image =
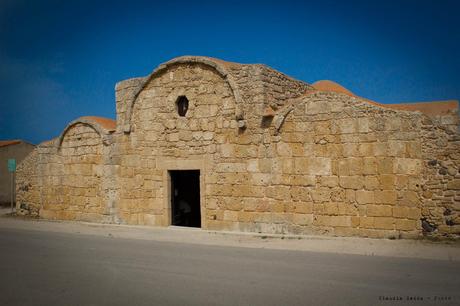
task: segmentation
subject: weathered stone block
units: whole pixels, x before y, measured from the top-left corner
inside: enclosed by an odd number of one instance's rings
[[[396,189],[401,190],[407,188],[409,180],[409,176],[405,175],[397,175],[395,179],[396,180],[395,183]],[[391,189],[391,187],[390,187],[386,189]]]
[[[283,142],[279,142],[281,143],[276,144],[276,147],[278,155],[282,157],[287,157],[292,156],[292,150],[290,144]]]
[[[339,186],[345,188],[358,190],[363,188],[363,184],[362,177],[360,176],[340,176],[339,179]]]
[[[382,217],[392,216],[392,207],[387,205],[367,205],[366,208],[367,212],[367,216]]]
[[[315,215],[313,219],[313,225],[316,226],[329,226],[330,224],[331,217],[329,216],[319,215]]]
[[[219,208],[227,210],[235,211],[239,211],[243,209],[243,200],[241,199],[236,198],[232,197],[222,197],[221,199]]]
[[[350,189],[346,189],[348,190],[345,190],[345,201],[350,202],[348,203],[352,202],[355,202],[356,200],[356,191]]]
[[[328,104],[323,103],[318,102],[320,101],[309,101],[309,102],[305,104],[305,113],[308,114],[312,115],[324,113],[327,113],[327,107],[324,107]]]
[[[334,202],[325,202],[324,205],[324,210],[325,214],[330,215],[338,215],[339,213],[338,208],[338,204]]]
[[[390,217],[375,217],[374,220],[374,225],[376,229],[394,230],[394,219]]]
[[[329,225],[335,227],[350,227],[351,225],[351,217],[349,216],[331,216],[329,220]]]
[[[321,186],[328,187],[337,187],[338,185],[338,177],[336,176],[321,176],[319,179],[319,183]]]
[[[397,200],[398,205],[405,206],[419,206],[420,204],[420,199],[418,194],[414,191],[410,191],[404,190],[406,191],[399,191],[398,194],[398,202]]]
[[[231,185],[224,185],[208,184],[206,187],[206,193],[212,196],[231,196],[232,194],[233,189]]]
[[[265,196],[269,198],[280,200],[290,200],[291,193],[290,192],[290,187],[286,186],[271,186],[266,188]]]
[[[334,122],[337,124],[338,129],[337,129],[339,133],[343,134],[356,133],[358,129],[358,120],[353,118],[348,118],[344,119],[340,119]]]
[[[342,142],[346,142],[342,144],[342,153],[344,157],[351,157],[360,156],[359,148],[359,144],[355,143],[348,143],[349,140],[342,140]],[[343,139],[343,136],[342,137]]]
[[[331,175],[331,158],[313,157],[310,158],[294,158],[295,172],[299,174],[316,175]]]
[[[216,169],[217,172],[245,172],[246,170],[246,163],[219,163],[221,164],[217,164]]]
[[[252,159],[254,160],[248,160],[247,163],[247,171],[250,172],[259,172],[259,161],[256,159]]]
[[[164,226],[164,218],[162,215],[146,214],[144,215],[143,216],[143,223],[144,225],[157,226]]]
[[[290,180],[289,181],[291,185],[298,185],[302,186],[311,187],[316,186],[316,178],[315,176],[301,175],[291,175],[289,176]]]
[[[398,141],[389,141],[388,144],[388,155],[391,156],[400,157],[404,157],[406,154],[406,147],[404,142]]]
[[[262,213],[257,213],[255,216],[255,222],[266,223],[270,223],[272,220],[272,213],[270,212],[264,212]]]
[[[358,118],[357,122],[358,128],[358,132],[361,133],[368,133],[370,130],[370,119],[367,117],[360,117],[362,118]]]
[[[387,152],[388,146],[386,143],[378,142],[374,144],[374,156],[387,156]]]
[[[280,200],[275,200],[271,199],[269,203],[270,207],[270,210],[275,213],[281,213],[285,212],[285,205],[284,201]]]
[[[222,157],[232,157],[234,155],[235,151],[235,145],[233,144],[221,144],[220,146],[220,150]]]
[[[271,172],[272,168],[272,160],[270,159],[259,159],[258,167],[260,172],[264,173],[268,173]]]
[[[256,217],[256,213],[252,212],[248,212],[242,211],[240,212],[238,212],[238,221],[243,222],[255,222]]]
[[[311,202],[295,202],[295,210],[293,210],[297,213],[306,214],[311,214],[313,210],[313,203]]]
[[[278,198],[282,196],[282,195],[286,195],[286,192],[281,195],[275,193],[274,194],[273,189],[268,188],[267,190],[265,187],[259,186],[243,185],[227,186],[224,185],[224,194],[222,195],[228,195],[226,187],[227,188],[231,188],[232,190],[231,195],[234,197],[264,197],[265,194],[270,195],[274,197],[276,196]],[[278,187],[276,191],[281,192],[281,188],[280,190]]]
[[[236,211],[230,211],[226,210],[225,212],[224,210],[223,219],[225,221],[238,221],[238,212]]]
[[[265,186],[269,185],[269,184],[271,180],[271,174],[263,173],[255,173],[251,175],[251,183],[254,185],[261,185]]]
[[[363,174],[368,175],[378,174],[377,173],[377,162],[376,158],[372,157],[364,157],[363,160]]]
[[[415,159],[421,158],[422,154],[422,147],[420,142],[418,141],[411,141],[406,143],[406,147],[407,157],[412,158],[417,158]]]
[[[359,145],[359,156],[363,156],[364,157],[369,156],[373,156],[374,154],[374,147],[373,143],[363,143]]]
[[[362,158],[345,158],[347,159],[340,160],[339,163],[339,175],[362,175],[363,173],[363,162]]]
[[[397,192],[394,190],[386,190],[380,191],[382,190],[378,190],[376,191],[375,192],[375,203],[378,203],[395,205],[397,201]]]
[[[453,180],[448,182],[447,184],[447,188],[450,189],[456,190],[460,190],[460,179],[455,179]]]
[[[394,208],[393,206],[393,216],[397,218],[402,218],[414,220],[420,220],[421,216],[421,212],[420,208],[414,207],[399,206],[395,206]]]
[[[396,219],[395,222],[395,229],[398,230],[410,231],[416,229],[416,221],[414,220],[400,219]]]
[[[358,225],[362,228],[366,228],[368,229],[375,228],[375,217],[360,217],[360,225]]]
[[[364,179],[364,188],[367,190],[375,190],[379,188],[379,181],[377,177],[375,176],[365,176]]]
[[[369,191],[360,190],[356,191],[356,200],[358,203],[359,204],[369,204],[374,203],[375,200],[373,191]]]
[[[311,196],[314,202],[322,202],[329,201],[331,197],[331,190],[328,188],[316,188],[318,189],[313,189],[311,192]]]
[[[421,160],[417,159],[405,158],[396,158],[394,164],[394,173],[399,174],[417,175],[421,173],[422,169],[422,164]]]
[[[392,158],[378,158],[377,161],[378,173],[381,174],[390,174],[394,173],[394,159]]]
[[[295,213],[297,214],[293,214],[293,223],[297,225],[311,225],[313,222],[313,215],[311,214],[299,214]]]
[[[278,229],[288,224],[292,224],[293,220],[293,218],[292,214],[283,212],[273,212],[271,216],[272,220],[271,222],[275,224],[279,225]],[[283,232],[283,230],[280,231]]]
[[[258,198],[246,198],[242,201],[243,205],[243,210],[247,212],[251,212],[256,211],[257,208],[260,202],[265,200]]]
[[[356,205],[352,203],[348,203],[340,202],[341,203],[337,203],[338,207],[338,214],[341,215],[349,215],[347,216],[354,215],[358,215],[359,212],[357,207]]]
[[[360,224],[360,217],[356,216],[351,216],[351,226],[355,228],[359,226]]]
[[[384,190],[394,190],[396,186],[396,176],[391,174],[383,174],[379,176],[380,184],[381,188]]]
[[[311,200],[311,196],[310,192],[311,188],[307,187],[299,186],[292,186],[290,190],[290,195],[292,200],[295,201],[309,201]]]

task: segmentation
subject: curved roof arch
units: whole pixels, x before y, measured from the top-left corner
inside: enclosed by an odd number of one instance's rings
[[[90,127],[94,130],[100,135],[102,143],[108,144],[108,140],[107,136],[111,135],[111,132],[115,131],[116,126],[116,122],[113,120],[108,118],[92,116],[84,116],[76,119],[70,122],[63,131],[58,138],[56,145],[58,149],[61,147],[64,138],[68,131],[78,124],[82,124]]]
[[[135,94],[133,99],[128,102],[126,114],[124,132],[130,132],[131,128],[131,121],[133,109],[139,95],[149,83],[154,78],[172,66],[182,64],[201,64],[209,67],[215,70],[228,84],[234,96],[236,104],[235,115],[235,119],[242,119],[243,115],[243,99],[237,84],[232,76],[227,69],[227,66],[232,65],[239,65],[237,64],[223,61],[209,57],[195,56],[181,56],[159,65],[156,69],[144,79],[142,84]]]

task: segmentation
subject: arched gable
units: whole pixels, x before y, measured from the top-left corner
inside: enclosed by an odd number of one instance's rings
[[[68,131],[78,124],[82,124],[87,126],[91,128],[100,135],[103,144],[110,144],[110,136],[109,138],[110,132],[115,131],[115,121],[106,118],[98,117],[86,116],[88,117],[81,117],[69,123],[63,131],[58,138],[56,145],[58,149],[61,147],[63,140]]]
[[[176,65],[185,64],[202,64],[215,70],[228,84],[232,92],[236,102],[235,115],[236,120],[243,120],[243,101],[240,92],[232,75],[228,73],[227,69],[225,68],[225,64],[215,59],[205,57],[183,56],[174,59],[160,65],[148,76],[143,80],[143,84],[135,94],[133,99],[129,100],[128,102],[125,120],[124,132],[131,132],[131,122],[134,105],[136,102],[140,94],[150,82],[150,81],[169,68]]]

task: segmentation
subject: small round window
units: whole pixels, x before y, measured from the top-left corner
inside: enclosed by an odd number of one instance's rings
[[[177,109],[179,116],[184,117],[186,114],[189,106],[189,102],[187,98],[185,96],[181,96],[176,100]]]

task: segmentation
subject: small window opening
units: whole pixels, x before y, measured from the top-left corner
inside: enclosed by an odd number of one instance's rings
[[[188,99],[184,96],[180,96],[177,101],[176,103],[177,105],[177,109],[179,116],[184,117],[186,114],[188,109],[189,103]]]

